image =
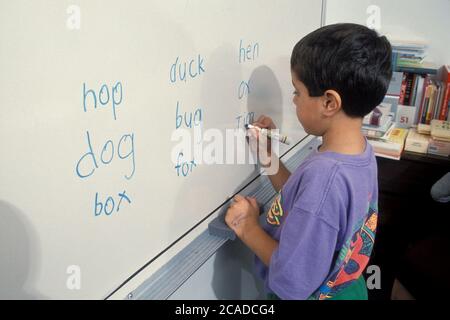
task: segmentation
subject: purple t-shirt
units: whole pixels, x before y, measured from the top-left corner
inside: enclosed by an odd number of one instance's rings
[[[279,241],[279,245],[272,255],[269,269],[256,257],[256,271],[265,280],[266,289],[282,299],[325,299],[330,298],[350,285],[360,277],[368,262],[372,251],[375,235],[378,212],[377,204],[378,198],[377,168],[376,161],[371,145],[366,141],[365,152],[359,155],[345,155],[332,152],[313,152],[290,177],[276,197],[266,217],[266,221],[263,227],[275,240]]]

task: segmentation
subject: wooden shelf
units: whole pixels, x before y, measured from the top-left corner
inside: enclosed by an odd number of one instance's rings
[[[406,151],[404,151],[401,156],[401,160],[405,160],[423,162],[425,163],[441,165],[446,165],[450,167],[450,158],[436,155],[428,154],[423,154]]]

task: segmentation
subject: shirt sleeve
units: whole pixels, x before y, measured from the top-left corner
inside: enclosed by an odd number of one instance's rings
[[[290,299],[301,300],[306,299],[312,295],[320,286],[326,278],[330,271],[336,247],[338,231],[332,227],[319,217],[308,212],[294,209],[286,219],[281,235],[278,248],[273,254],[270,262],[268,280],[269,288],[282,299]]]

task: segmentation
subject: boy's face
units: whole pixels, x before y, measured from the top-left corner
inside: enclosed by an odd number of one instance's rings
[[[292,80],[293,85],[295,89],[293,96],[293,102],[296,107],[296,112],[298,119],[306,132],[313,135],[320,136],[326,131],[324,120],[321,110],[322,110],[322,97],[310,97],[308,91],[306,87],[297,77],[294,72],[291,72]]]

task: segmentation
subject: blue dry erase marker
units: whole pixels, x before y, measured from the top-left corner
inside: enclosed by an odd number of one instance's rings
[[[259,127],[248,124],[246,124],[245,127],[247,130],[250,129],[255,129],[259,131],[262,134],[268,137],[268,138],[278,140],[278,141],[287,145],[291,144],[287,136],[277,133],[276,133],[271,130],[270,130],[263,128],[259,128]]]

